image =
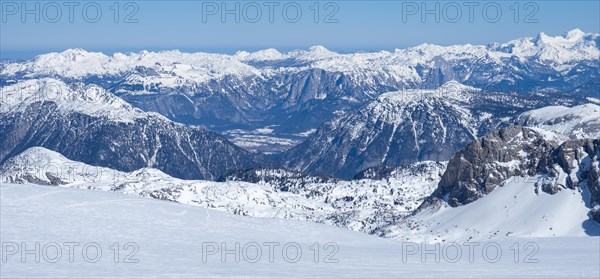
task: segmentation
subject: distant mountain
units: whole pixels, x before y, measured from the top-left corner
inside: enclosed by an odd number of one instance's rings
[[[16,80],[47,77],[97,84],[145,111],[154,111],[180,122],[205,125],[218,130],[228,130],[235,128],[253,129],[277,124],[275,133],[281,135],[300,133],[317,127],[324,121],[359,107],[386,92],[410,89],[434,89],[452,80],[488,91],[513,92],[529,92],[542,90],[548,92],[568,92],[582,96],[598,96],[597,82],[600,78],[600,70],[598,65],[600,35],[576,29],[559,36],[552,37],[542,33],[534,37],[522,38],[504,44],[440,46],[426,44],[406,49],[365,53],[338,54],[320,46],[284,53],[269,49],[252,53],[240,51],[234,55],[199,53],[183,53],[176,51],[105,54],[76,49],[41,55],[31,60],[0,65],[0,83]]]
[[[510,125],[519,114],[532,109],[557,104],[577,104],[581,102],[556,94],[550,99],[545,94],[524,96],[517,94],[493,93],[460,84],[452,80],[435,90],[411,90],[387,93],[355,111],[343,115],[325,123],[305,141],[282,154],[280,158],[281,164],[290,169],[311,174],[330,175],[346,178],[351,178],[359,172],[371,167],[384,166],[396,167],[402,164],[426,160],[439,161],[449,160],[455,152],[470,142],[496,128]]]
[[[526,112],[519,117],[516,124],[520,125],[537,127],[556,132],[571,138],[600,138],[600,106],[592,103],[572,107],[558,106],[550,106]]]
[[[34,146],[41,146],[59,152],[69,158],[93,165],[102,166],[124,171],[131,171],[146,167],[153,167],[179,178],[214,179],[231,170],[248,168],[257,166],[261,159],[257,155],[247,152],[231,143],[222,136],[199,127],[187,126],[173,122],[158,114],[144,112],[134,107],[112,94],[97,86],[78,83],[66,84],[60,80],[49,79],[29,80],[1,88],[0,123],[0,163]]]

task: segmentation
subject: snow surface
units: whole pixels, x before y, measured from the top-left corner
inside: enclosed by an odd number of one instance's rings
[[[372,233],[378,228],[388,225],[418,207],[425,197],[429,196],[435,188],[445,167],[431,166],[430,172],[417,175],[402,172],[394,173],[388,180],[376,180],[366,179],[350,181],[324,182],[316,182],[295,186],[297,189],[281,190],[282,186],[265,182],[251,183],[237,181],[219,182],[192,180],[183,180],[172,177],[156,169],[146,168],[127,173],[107,168],[92,166],[70,160],[60,154],[41,147],[33,147],[10,159],[0,166],[0,182],[9,183],[28,183],[52,185],[63,187],[113,191],[178,202],[247,216],[306,220],[349,228],[353,230]]]
[[[553,131],[568,136],[578,138],[600,138],[600,106],[592,103],[572,107],[556,106],[550,106],[525,112],[518,118],[522,121],[526,121],[527,126],[532,126],[541,128],[545,130]]]
[[[424,242],[467,241],[475,241],[519,237],[556,237],[579,236],[600,236],[600,224],[590,220],[588,214],[589,210],[590,194],[585,181],[580,184],[581,190],[564,189],[553,195],[544,192],[536,188],[535,184],[542,176],[534,177],[514,177],[506,181],[502,187],[498,187],[489,194],[471,203],[454,208],[444,205],[439,211],[425,210],[420,212],[404,221],[402,225],[389,227],[389,237],[396,237],[408,240]]]
[[[61,277],[162,278],[266,277],[277,278],[287,277],[368,278],[394,277],[497,278],[599,278],[600,237],[513,239],[496,242],[481,242],[474,248],[473,261],[469,261],[469,249],[460,241],[462,255],[455,264],[447,261],[455,257],[451,246],[442,245],[439,251],[450,251],[437,263],[430,253],[422,262],[423,253],[410,254],[408,245],[419,247],[419,251],[436,249],[433,245],[426,246],[375,237],[334,227],[299,221],[255,218],[232,215],[208,209],[114,193],[42,186],[2,184],[0,188],[0,242],[5,246],[24,243],[27,249],[33,249],[36,242],[42,247],[53,242],[61,247],[62,256],[55,264],[46,261],[54,256],[52,248],[39,251],[49,251],[46,259],[42,254],[39,264],[34,261],[33,255],[27,255],[23,263],[19,253],[7,256],[0,269],[0,277],[36,277],[57,278]],[[86,262],[83,256],[83,245],[95,242],[103,251],[97,263]],[[236,242],[240,244],[238,263],[231,253],[221,260],[222,253],[209,254],[206,247],[215,243],[233,251]],[[285,260],[282,246],[295,242],[303,252],[296,264]],[[484,245],[498,245],[503,253],[496,263],[485,261],[483,250]],[[246,253],[240,252],[244,246],[254,243],[261,247],[262,255],[255,264],[244,260],[256,257],[256,250],[248,249]],[[80,243],[73,250],[73,261],[69,263],[66,242]],[[276,242],[271,263],[267,246],[261,246],[266,242]],[[316,264],[312,248],[316,241],[321,248]],[[113,246],[116,241],[120,247],[119,258],[115,264]],[[138,251],[129,259],[138,263],[124,263],[124,257],[131,254],[137,245]],[[512,248],[515,242],[519,243],[519,257],[515,258]],[[95,251],[92,247],[86,254],[91,259],[95,259]],[[293,248],[286,253],[288,260],[295,257]],[[487,254],[489,259],[495,257],[493,248]],[[324,259],[334,251],[336,246],[337,250],[326,263]],[[530,263],[523,262],[531,254]],[[335,246],[324,249],[328,243]]]

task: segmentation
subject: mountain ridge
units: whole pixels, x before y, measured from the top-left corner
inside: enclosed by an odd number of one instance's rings
[[[571,92],[575,95],[598,97],[593,83],[600,79],[598,60],[600,35],[575,31],[554,37],[543,35],[518,39],[502,44],[445,46],[425,45],[389,52],[339,54],[320,47],[284,53],[271,49],[251,53],[239,52],[233,55],[173,51],[128,53],[116,53],[111,56],[75,49],[39,56],[30,61],[2,64],[0,68],[0,82],[5,83],[21,79],[49,77],[97,84],[145,111],[156,111],[172,120],[188,124],[204,125],[214,130],[224,131],[233,126],[241,126],[249,130],[277,124],[274,132],[280,135],[300,133],[318,127],[323,121],[358,108],[383,93],[413,89],[434,89],[452,80],[489,91],[526,93],[543,89],[550,92]]]
[[[62,81],[50,79],[24,81],[15,85],[2,87],[2,96],[0,114],[0,127],[3,132],[0,136],[0,163],[30,147],[41,146],[57,151],[70,158],[90,164],[114,168],[118,170],[129,171],[145,167],[155,167],[177,177],[215,179],[224,173],[233,169],[254,167],[263,162],[261,156],[252,154],[233,144],[223,137],[201,127],[189,126],[171,121],[159,114],[144,112],[128,104],[119,98],[95,85],[84,85],[80,83],[68,85]]]

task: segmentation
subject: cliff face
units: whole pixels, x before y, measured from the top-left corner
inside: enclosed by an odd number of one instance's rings
[[[455,207],[470,203],[490,193],[508,179],[515,176],[528,177],[536,180],[534,192],[542,191],[550,194],[554,194],[563,189],[579,189],[590,192],[589,206],[591,210],[590,214],[593,219],[600,222],[600,170],[598,164],[600,156],[600,139],[579,139],[563,141],[560,145],[553,134],[539,129],[516,126],[511,126],[500,130],[497,130],[469,144],[458,152],[450,161],[446,170],[433,194],[421,205],[420,209],[431,207],[439,207],[442,202],[447,202],[450,206]]]

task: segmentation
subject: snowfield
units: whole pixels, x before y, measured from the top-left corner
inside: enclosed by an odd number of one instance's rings
[[[502,277],[545,278],[599,278],[600,237],[511,238],[496,242],[475,242],[471,247],[459,241],[454,245],[439,245],[439,252],[420,253],[426,249],[435,251],[436,247],[375,237],[329,226],[300,221],[243,217],[191,206],[116,193],[43,186],[4,184],[0,186],[2,261],[0,277],[98,277],[193,278],[220,277],[338,277],[356,278],[395,277],[497,278]],[[221,253],[220,245],[230,250],[229,254]],[[20,245],[35,252],[22,253]],[[456,257],[457,247],[461,247],[462,257]],[[74,250],[69,261],[69,246]],[[319,256],[315,257],[315,248],[319,247]],[[468,246],[474,249],[470,259]],[[62,257],[56,257],[56,251],[62,251]],[[40,245],[37,253],[34,249],[36,242]],[[495,249],[502,252],[502,256],[496,256]],[[38,252],[39,263],[34,261]],[[296,251],[301,251],[301,256],[297,256]],[[439,264],[434,258],[437,253]],[[268,247],[273,247],[271,255]],[[518,256],[513,252],[519,250]]]
[[[600,225],[588,218],[590,193],[584,181],[581,186],[582,190],[564,189],[553,195],[544,192],[536,188],[535,183],[542,177],[514,177],[505,182],[504,186],[498,187],[488,195],[469,204],[453,208],[445,205],[437,213],[430,210],[420,212],[410,217],[402,224],[388,228],[387,236],[401,238],[405,240],[423,242],[476,241],[514,237],[562,237],[595,236],[596,240],[600,234]]]
[[[574,138],[600,138],[600,106],[590,103],[573,107],[555,106],[550,106],[530,111],[522,114],[518,119],[518,123],[528,126],[532,126],[559,133]]]
[[[423,162],[418,164],[426,168],[421,174],[398,170],[385,180],[362,179],[349,181],[312,182],[287,185],[288,189],[277,182],[260,181],[253,183],[238,181],[217,182],[198,180],[184,180],[172,177],[156,169],[146,168],[127,173],[114,170],[109,168],[97,167],[70,160],[58,153],[41,147],[33,147],[10,159],[0,166],[0,182],[9,183],[49,185],[64,187],[118,192],[171,201],[229,212],[234,214],[257,217],[280,218],[310,221],[349,228],[358,231],[374,233],[379,229],[393,223],[419,206],[423,199],[432,193],[445,167],[443,163]]]

